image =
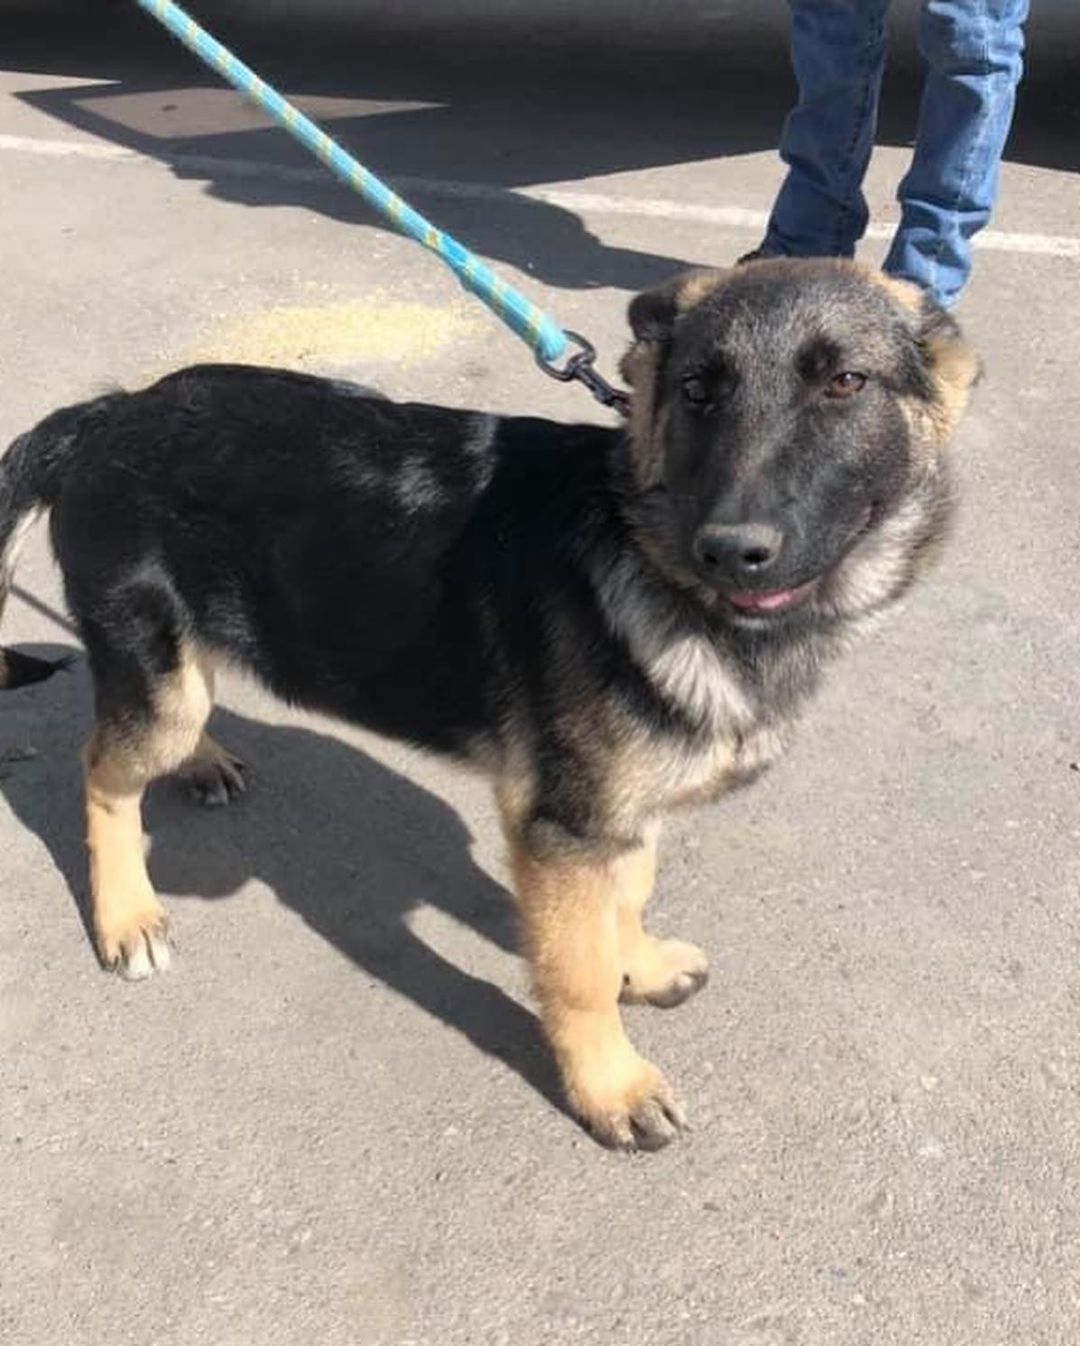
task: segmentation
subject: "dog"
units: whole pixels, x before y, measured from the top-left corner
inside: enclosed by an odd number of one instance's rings
[[[144,866],[140,804],[149,781],[179,772],[211,803],[243,790],[243,765],[206,733],[218,665],[240,665],[282,698],[478,766],[494,782],[539,1013],[573,1111],[603,1144],[626,1149],[662,1147],[686,1124],[683,1109],[660,1071],[635,1051],[620,1022],[619,1001],[676,1006],[706,983],[707,957],[693,944],[648,935],[641,919],[654,882],[657,829],[665,812],[745,785],[779,756],[826,663],[902,597],[940,549],[953,503],[947,447],[979,368],[955,322],[916,290],[848,261],[761,260],[732,270],[692,272],[631,301],[632,342],[621,364],[633,398],[627,427],[611,428],[391,402],[351,385],[286,371],[225,365],[187,368],[135,393],[116,392],[54,413],[13,443],[0,467],[0,606],[10,584],[18,539],[37,512],[50,511],[51,541],[94,680],[96,722],[83,754],[93,931],[102,964],[137,979],[169,965],[166,918]],[[49,671],[10,649],[0,656],[0,685],[14,687]]]

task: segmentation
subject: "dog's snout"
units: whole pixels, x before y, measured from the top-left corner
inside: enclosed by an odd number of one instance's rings
[[[735,581],[752,581],[765,573],[777,559],[783,547],[784,535],[777,527],[767,523],[750,522],[740,524],[708,524],[699,530],[694,541],[694,549],[697,559],[710,574]]]

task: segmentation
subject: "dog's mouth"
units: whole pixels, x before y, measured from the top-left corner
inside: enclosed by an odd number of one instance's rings
[[[767,617],[784,613],[800,606],[812,597],[819,583],[819,577],[795,587],[766,591],[739,591],[735,590],[719,591],[723,600],[741,614],[748,616],[762,616]]]
[[[827,577],[840,565],[851,550],[872,528],[879,514],[879,507],[873,504],[863,511],[848,536],[839,556],[826,570],[809,580],[795,586],[771,590],[718,590],[719,599],[736,613],[747,618],[777,618],[804,606],[812,599]]]

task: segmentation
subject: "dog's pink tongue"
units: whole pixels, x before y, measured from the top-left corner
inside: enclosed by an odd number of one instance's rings
[[[726,594],[727,600],[740,610],[750,612],[770,612],[780,610],[789,606],[807,596],[812,588],[812,584],[806,584],[793,589],[784,589],[759,593],[747,592],[730,592]]]

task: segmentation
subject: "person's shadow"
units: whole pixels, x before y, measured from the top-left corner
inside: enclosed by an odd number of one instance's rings
[[[254,877],[355,964],[510,1067],[556,1107],[565,1112],[554,1067],[535,1017],[499,988],[453,966],[410,930],[409,915],[422,905],[435,906],[509,951],[515,947],[515,919],[509,895],[477,866],[470,853],[470,835],[457,814],[436,796],[347,744],[308,728],[268,725],[219,708],[209,726],[216,737],[250,765],[251,789],[227,810],[198,808],[175,782],[162,781],[150,789],[143,813],[151,840],[150,875],[168,905],[171,894],[195,894],[204,899],[226,898]],[[73,893],[85,923],[86,870],[78,749],[89,728],[89,691],[82,659],[51,680],[3,696],[5,714],[0,723],[0,789],[17,818],[41,839]],[[52,647],[27,651],[50,659],[67,652]]]
[[[552,198],[550,184],[587,184],[575,200],[605,199],[608,179],[681,165],[714,164],[707,176],[694,174],[695,190],[717,207],[748,188],[744,157],[773,151],[794,100],[786,7],[774,0],[767,4],[691,6],[679,17],[661,2],[623,15],[616,6],[536,6],[536,14],[463,16],[451,6],[389,6],[358,3],[338,20],[294,6],[209,6],[208,23],[265,77],[286,90],[369,168],[386,176],[470,247],[547,285],[573,290],[649,288],[691,265],[719,265],[756,239],[686,234],[669,202],[660,207],[663,247],[644,249],[608,218],[601,235],[573,208]],[[7,16],[0,3],[0,42],[6,70],[32,74],[30,87],[12,86],[11,97],[48,120],[164,163],[178,179],[203,182],[209,196],[255,209],[297,207],[365,227],[390,228],[275,127],[244,110],[238,97],[131,2],[66,1],[63,24],[48,12]],[[1059,0],[1029,24],[1029,55],[1007,159],[1057,171],[1076,172],[1080,106],[1075,66],[1075,8]],[[920,5],[893,6],[889,60],[878,128],[878,144],[907,147],[914,136],[925,71],[913,31]],[[625,194],[619,214],[648,216],[653,202]],[[418,30],[411,23],[427,9],[431,24]],[[66,76],[40,84],[41,72]]]
[[[363,5],[347,16],[264,14],[255,8],[205,16],[210,26],[269,82],[278,85],[370,170],[383,176],[470,248],[548,285],[571,290],[650,288],[691,265],[718,264],[724,257],[680,248],[681,228],[657,251],[619,238],[619,225],[592,226],[574,207],[537,194],[554,184],[585,183],[604,201],[611,176],[771,149],[791,96],[783,39],[751,14],[738,20],[741,43],[731,43],[728,22],[671,29],[660,4],[646,26],[577,12],[569,23],[546,15],[467,17],[450,12],[419,34],[410,26],[409,6],[376,17]],[[134,5],[96,2],[86,14],[71,13],[60,26],[46,15],[5,21],[0,5],[0,41],[7,70],[33,72],[33,85],[13,88],[13,98],[36,112],[35,124],[65,126],[165,164],[179,180],[201,182],[213,198],[255,209],[295,207],[368,228],[391,228],[264,116],[245,109],[242,100]],[[39,86],[36,76],[44,71],[79,77]],[[649,213],[628,199],[620,214]],[[778,78],[761,78],[763,60]]]

